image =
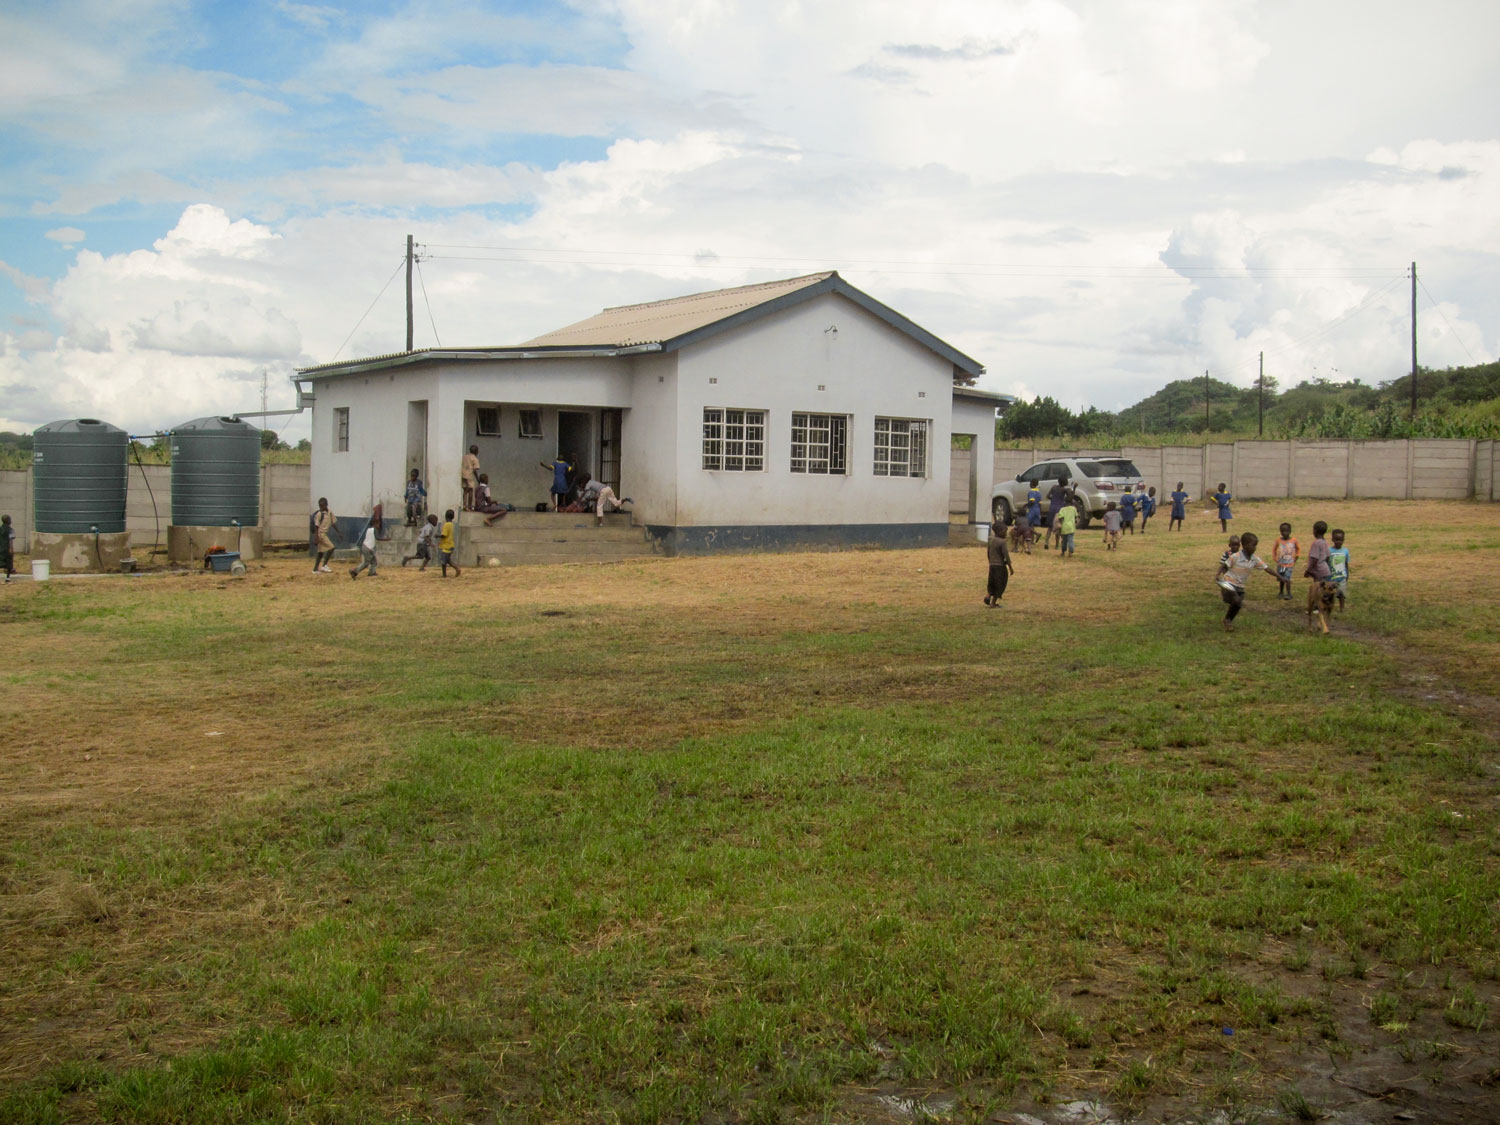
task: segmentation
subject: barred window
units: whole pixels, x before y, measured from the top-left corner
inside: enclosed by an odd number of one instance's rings
[[[848,416],[805,413],[793,413],[790,472],[799,473],[841,475],[846,473],[847,430]]]
[[[476,427],[476,436],[500,436],[501,412],[499,406],[477,406],[475,411]]]
[[[875,476],[898,477],[927,477],[927,446],[928,422],[924,420],[897,419],[877,417],[874,424],[874,453],[873,472]]]
[[[703,415],[703,470],[764,472],[765,410],[705,408]]]
[[[335,408],[334,415],[334,451],[349,451],[349,408]]]

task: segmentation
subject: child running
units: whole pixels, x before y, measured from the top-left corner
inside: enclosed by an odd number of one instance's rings
[[[452,558],[456,547],[454,523],[454,512],[451,508],[445,511],[445,520],[441,527],[440,540],[440,562],[443,577],[447,578],[447,570],[450,564],[453,568],[455,578],[461,576],[461,570]]]
[[[1027,555],[1031,555],[1031,549],[1035,536],[1032,523],[1029,517],[1029,507],[1027,512],[1020,514],[1015,518],[1011,533],[1017,547],[1024,550]]]
[[[1026,513],[1030,526],[1034,528],[1041,525],[1041,508],[1042,494],[1039,488],[1040,480],[1031,480],[1029,484]]]
[[[1156,489],[1152,485],[1141,499],[1141,533],[1145,534],[1148,521],[1156,513]]]
[[[1073,504],[1069,502],[1064,504],[1058,513],[1055,521],[1058,537],[1060,557],[1071,557],[1075,552],[1075,538],[1078,513]]]
[[[1221,531],[1227,531],[1227,524],[1233,517],[1230,505],[1232,498],[1224,482],[1218,484],[1216,492],[1209,497],[1217,504],[1217,516],[1221,524]]]
[[[1067,499],[1068,485],[1067,480],[1055,480],[1047,495],[1048,503],[1047,517],[1045,521],[1047,530],[1044,539],[1044,550],[1050,549],[1050,544],[1056,529],[1058,513]]]
[[[1328,529],[1327,522],[1319,520],[1313,526],[1314,540],[1309,549],[1308,560],[1304,575],[1315,583],[1327,580],[1331,575],[1330,559],[1331,549],[1325,537]]]
[[[998,518],[992,523],[987,545],[988,572],[987,591],[984,603],[992,608],[998,608],[1008,583],[1008,576],[1014,573],[1011,556],[1006,543],[1006,529],[1003,521]]]
[[[1185,507],[1190,498],[1184,490],[1184,482],[1179,481],[1170,496],[1172,506],[1170,511],[1169,522],[1169,531],[1173,530],[1174,523],[1177,530],[1181,530],[1182,524],[1185,517]]]
[[[1347,586],[1350,574],[1350,552],[1345,545],[1345,532],[1341,529],[1335,529],[1331,532],[1332,548],[1330,552],[1329,563],[1333,581],[1337,588],[1337,596],[1338,608],[1341,613],[1345,609]]]
[[[1293,599],[1292,586],[1295,565],[1300,556],[1300,544],[1292,535],[1292,529],[1289,523],[1283,522],[1279,528],[1279,537],[1273,545],[1273,562],[1280,587],[1278,596],[1283,600]]]
[[[1121,497],[1119,505],[1123,528],[1129,530],[1132,536],[1135,532],[1134,520],[1135,522],[1137,498],[1133,491],[1126,490]]]
[[[1114,501],[1109,501],[1104,516],[1104,542],[1106,550],[1116,549],[1121,537],[1122,516]]]
[[[415,549],[415,553],[411,556],[404,556],[402,562],[403,567],[408,563],[418,558],[422,559],[422,564],[418,571],[424,570],[429,562],[434,556],[434,541],[439,529],[439,521],[436,514],[429,514],[418,532]]]
[[[1257,570],[1267,570],[1267,564],[1254,553],[1258,543],[1258,537],[1248,532],[1240,536],[1240,549],[1221,562],[1217,580],[1222,599],[1228,608],[1222,623],[1226,631],[1233,631],[1235,618],[1244,604],[1246,579]]]

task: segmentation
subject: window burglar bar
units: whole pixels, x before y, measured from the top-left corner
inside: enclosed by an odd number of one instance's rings
[[[799,473],[839,475],[846,473],[847,416],[804,413],[793,413],[790,472]]]
[[[755,410],[705,408],[703,427],[703,469],[708,470],[759,472],[764,470],[765,411]]]
[[[877,476],[898,477],[925,477],[927,473],[927,437],[928,425],[926,421],[883,418],[876,417],[875,421],[873,474]]]

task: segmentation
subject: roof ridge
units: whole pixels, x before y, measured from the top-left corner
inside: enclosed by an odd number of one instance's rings
[[[616,306],[607,306],[600,312],[620,312],[637,309],[654,308],[709,298],[737,292],[744,292],[789,286],[797,282],[821,281],[837,275],[837,270],[827,270],[789,278],[753,283],[747,285],[704,291],[661,300]]]

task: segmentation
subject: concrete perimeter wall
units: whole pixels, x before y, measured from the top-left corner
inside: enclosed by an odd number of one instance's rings
[[[1127,447],[1117,450],[996,449],[995,481],[1011,479],[1038,462],[1059,457],[1123,456],[1133,460],[1148,484],[1167,494],[1180,480],[1191,497],[1202,498],[1223,481],[1239,499],[1296,498],[1472,499],[1500,501],[1500,442],[1463,439],[1418,439],[1383,441],[1246,441],[1199,446]],[[966,511],[968,464],[956,450],[949,510],[955,513]]]
[[[310,497],[310,465],[265,464],[260,467],[260,524],[265,542],[306,541],[308,516],[314,503]],[[171,522],[171,486],[169,465],[130,465],[126,523],[133,547],[149,548],[158,539],[163,552],[166,548],[167,528]],[[0,514],[10,514],[16,531],[16,548],[19,553],[29,553],[31,544],[33,513],[31,469],[0,471]]]

